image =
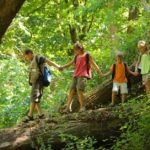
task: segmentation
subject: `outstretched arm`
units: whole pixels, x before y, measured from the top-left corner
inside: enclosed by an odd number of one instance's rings
[[[104,74],[103,75],[103,76],[107,76],[111,74],[113,72],[110,71]]]
[[[113,64],[110,69],[107,73],[103,74],[104,77],[109,75],[112,74],[113,70],[113,66],[114,68]]]
[[[90,63],[92,67],[96,70],[100,77],[104,76],[103,75],[101,71],[96,63],[90,55],[89,57]]]
[[[132,74],[134,76],[138,76],[140,74],[138,72],[134,72],[130,70],[128,66],[127,65],[127,69],[128,73]]]
[[[49,60],[49,59],[46,58],[45,62],[49,65],[52,66],[56,67],[58,70],[60,66],[54,62]]]
[[[60,67],[61,69],[68,68],[72,65],[73,65],[74,61],[74,59],[72,59],[69,63],[65,65]]]

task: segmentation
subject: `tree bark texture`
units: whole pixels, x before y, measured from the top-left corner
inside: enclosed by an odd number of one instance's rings
[[[7,29],[11,23],[13,19],[16,15],[25,1],[26,0],[0,0],[0,42]]]
[[[24,124],[21,125],[15,128],[5,129],[1,130],[0,133],[0,150],[26,150],[39,149],[39,148],[42,143],[47,144],[49,143],[51,145],[53,149],[59,150],[63,148],[67,143],[67,140],[66,142],[61,140],[62,138],[60,137],[67,135],[78,137],[78,138],[93,137],[97,140],[100,145],[103,143],[103,140],[108,139],[112,136],[116,136],[120,135],[120,128],[124,123],[123,119],[120,119],[117,114],[113,113],[111,109],[109,108],[100,108],[102,109],[92,110],[87,111],[80,113],[76,113],[64,115],[58,117],[48,118],[44,120],[37,120]],[[37,141],[40,139],[40,142]]]

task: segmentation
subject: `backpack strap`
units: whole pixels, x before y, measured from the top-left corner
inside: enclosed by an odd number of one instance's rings
[[[89,74],[90,67],[89,60],[90,54],[88,53],[86,53],[86,60],[87,70],[88,76]]]
[[[128,64],[124,63],[125,71],[125,75],[127,78],[127,73],[128,73],[127,69],[127,65]]]
[[[116,68],[116,64],[113,64],[113,68],[112,75],[112,81],[114,79],[115,75]]]
[[[36,55],[35,58],[37,65],[41,74],[42,74],[41,65],[45,62],[45,58],[41,56],[40,58],[39,55]],[[38,58],[39,56],[39,60]]]
[[[39,68],[39,64],[38,55],[35,56],[36,62]]]
[[[74,62],[76,65],[77,56],[76,54],[74,58]]]

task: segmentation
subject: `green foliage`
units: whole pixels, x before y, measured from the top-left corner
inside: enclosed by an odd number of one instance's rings
[[[33,141],[32,143],[32,147],[36,149],[38,145],[38,149],[41,150],[52,150],[52,147],[49,140],[49,144],[48,142],[47,145],[45,145],[42,138],[40,137],[39,136],[36,140],[36,145]]]
[[[89,150],[94,150],[94,145],[96,144],[96,140],[95,139],[90,137],[86,137],[82,139],[81,137],[81,139],[76,137],[77,136],[67,135],[62,134],[61,137],[62,141],[66,143],[65,149],[64,147],[63,150],[71,150],[75,149],[80,150],[86,150],[84,149]]]
[[[28,80],[28,64],[26,64],[13,56],[12,58],[0,60],[1,65],[0,68],[0,90],[1,88],[0,97],[0,120],[1,120],[0,124],[0,128],[9,127],[15,124],[20,122],[24,116],[26,116],[29,109],[30,97],[31,88],[29,87]],[[52,113],[57,111],[60,105],[60,104],[64,102],[66,97],[66,93],[68,89],[68,85],[71,78],[69,79],[67,83],[65,82],[68,80],[63,80],[63,77],[57,78],[57,83],[55,78],[60,76],[60,72],[56,71],[55,69],[51,68],[53,75],[53,82],[50,88],[45,88],[44,91],[42,106],[43,107],[45,111],[50,111],[52,115]],[[60,95],[64,95],[63,97]],[[63,86],[66,85],[65,87]],[[62,89],[64,90],[59,90]]]
[[[29,91],[27,87],[26,89],[27,82],[28,83],[27,79],[25,75],[25,68],[24,64],[20,62],[15,58],[11,58],[8,60],[0,60],[1,65],[0,70],[0,87],[1,91],[0,96],[0,118],[1,122],[0,124],[0,128],[4,127],[8,127],[15,123],[16,123],[16,118],[21,117],[28,109],[27,110],[27,106],[29,103],[29,99],[28,95]]]
[[[94,145],[97,143],[95,139],[90,137],[80,138],[77,137],[72,135],[61,134],[60,137],[62,142],[64,146],[63,145],[62,150],[75,150],[73,149],[80,150],[95,150]],[[36,147],[38,144],[38,148],[41,150],[51,150],[53,149],[50,143],[50,140],[49,143],[45,144],[44,143],[43,141],[39,136],[36,141],[37,141]],[[35,146],[32,147],[35,148]],[[35,145],[34,143],[33,145]]]
[[[137,100],[131,102],[127,104],[127,107],[132,106],[133,110],[133,115],[131,115],[131,114],[127,116],[129,120],[130,121],[126,123],[126,125],[121,128],[124,131],[120,138],[117,141],[114,147],[112,148],[115,150],[123,150],[121,149],[128,150],[149,150],[150,146],[150,137],[149,139],[150,132],[149,127],[150,129],[150,116],[149,112],[150,106],[150,101],[146,100],[148,99],[143,99],[139,101],[141,102],[137,102]]]
[[[130,64],[135,60],[138,54],[137,49],[137,43],[139,39],[146,39],[150,45],[150,18],[150,14],[149,10],[150,4],[150,0],[144,1],[147,3],[137,0],[98,0],[100,1],[92,0],[66,0],[62,1],[58,0],[53,1],[47,0],[26,0],[24,5],[10,26],[0,46],[1,52],[9,56],[5,59],[0,57],[0,90],[0,128],[9,127],[19,122],[28,111],[30,90],[28,83],[27,65],[15,56],[21,56],[23,49],[28,47],[34,50],[34,52],[44,54],[50,59],[55,61],[62,65],[66,63],[72,59],[73,50],[72,49],[73,37],[77,40],[81,40],[83,43],[86,51],[90,52],[93,57],[101,68],[103,72],[109,70],[111,64],[115,62],[114,55],[116,50],[122,50],[125,54],[125,61]],[[112,149],[118,150],[123,149],[148,150],[150,146],[149,130],[150,126],[149,104],[142,100],[139,103],[135,101],[126,105],[132,105],[134,109],[134,113],[139,117],[127,115],[129,121],[120,129],[125,131]],[[52,114],[57,112],[59,105],[65,102],[70,85],[72,77],[73,68],[72,68],[61,73],[52,68],[53,77],[53,81],[50,88],[45,89],[42,102],[43,111],[48,111]],[[93,149],[94,139],[87,137],[84,139],[79,139],[70,135],[67,139],[66,149],[76,146],[79,149]],[[89,81],[87,91],[97,86],[102,82],[94,71],[93,75],[93,79]],[[138,14],[134,19],[129,19],[129,11],[133,8],[138,8]],[[46,149],[45,145],[41,145],[41,149]],[[127,32],[130,26],[131,32]],[[125,114],[120,114],[121,118]]]
[[[61,2],[60,0],[53,1],[43,0],[42,2],[39,0],[26,0],[24,5],[20,12],[14,20],[9,29],[5,37],[4,36],[3,44],[0,46],[3,51],[11,53],[13,51],[9,49],[12,49],[17,52],[21,53],[22,49],[29,47],[39,52],[50,53],[60,54],[64,56],[69,53],[70,54],[72,47],[71,29],[75,29],[77,35],[77,39],[82,40],[87,50],[93,52],[100,52],[99,56],[106,51],[109,53],[113,54],[115,50],[119,49],[124,51],[129,59],[130,63],[135,54],[137,42],[141,38],[149,40],[149,29],[148,27],[150,22],[149,19],[149,14],[146,10],[142,2],[138,0],[133,1],[129,0],[121,0],[119,1],[115,0],[109,1],[103,0],[98,2],[93,0],[87,1],[82,0],[80,1],[75,0],[75,2],[66,0]],[[139,10],[138,18],[133,20],[129,20],[129,10],[131,7],[135,7]],[[126,33],[129,26],[132,28],[132,32],[130,34]]]

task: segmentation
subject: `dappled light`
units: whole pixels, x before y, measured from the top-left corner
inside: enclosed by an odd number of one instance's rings
[[[24,149],[57,150],[150,150],[150,116],[149,112],[150,108],[150,0],[113,0],[109,1],[103,0],[35,0],[1,0],[0,3],[0,106],[0,150]]]

